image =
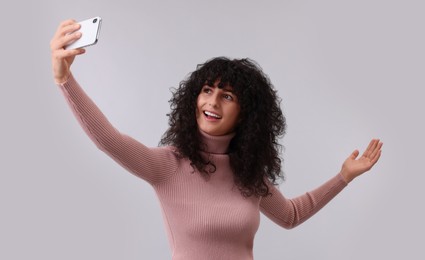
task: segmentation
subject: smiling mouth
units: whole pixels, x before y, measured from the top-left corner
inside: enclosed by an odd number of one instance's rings
[[[203,112],[206,117],[210,119],[219,119],[223,118],[221,116],[214,113],[207,111],[205,111]]]

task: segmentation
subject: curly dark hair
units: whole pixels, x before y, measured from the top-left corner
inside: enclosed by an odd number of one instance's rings
[[[286,120],[280,107],[281,101],[269,79],[256,62],[250,59],[230,59],[226,57],[217,57],[197,66],[197,69],[179,84],[179,88],[174,89],[172,98],[170,100],[171,113],[169,115],[169,127],[162,137],[159,145],[172,145],[176,147],[180,155],[189,159],[193,167],[201,173],[208,175],[216,169],[213,162],[205,161],[200,152],[204,146],[200,137],[196,119],[197,98],[204,84],[213,85],[216,81],[220,82],[219,87],[231,86],[238,99],[240,107],[239,122],[235,129],[235,135],[229,145],[228,151],[235,182],[244,196],[266,196],[270,194],[267,184],[267,180],[276,185],[278,179],[283,178],[280,155],[281,147],[277,140],[285,134],[286,126]]]

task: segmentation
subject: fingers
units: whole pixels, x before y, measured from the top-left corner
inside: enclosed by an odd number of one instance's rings
[[[53,51],[64,48],[67,45],[71,43],[81,37],[81,33],[79,32],[75,32],[82,26],[73,20],[68,20],[63,22],[59,25],[59,26],[55,34],[50,43],[51,49]]]
[[[60,23],[55,33],[53,39],[58,38],[63,35],[64,29],[66,28],[71,29],[69,28],[76,24],[75,20],[70,19],[65,21],[64,21]]]
[[[75,20],[71,19],[61,22],[56,31],[55,36],[56,37],[63,36],[64,34],[72,32],[74,30],[78,30],[80,26]]]
[[[372,165],[376,164],[376,163],[379,159],[381,155],[381,150],[379,150],[376,155],[372,160]]]
[[[65,81],[68,77],[70,73],[70,67],[72,64],[76,55],[80,55],[86,52],[84,49],[74,49],[66,50],[65,47],[71,43],[75,41],[81,37],[81,33],[77,30],[82,26],[74,20],[70,19],[62,22],[58,27],[50,43],[52,62],[53,75],[56,83],[60,83]]]
[[[382,148],[382,144],[379,139],[372,139],[370,143],[367,150],[365,152],[366,157],[371,158],[373,158],[380,149],[381,146]]]
[[[372,139],[369,144],[365,151],[364,152],[362,156],[368,158],[370,158],[372,154],[377,148],[380,142],[380,140],[378,139]]]
[[[377,162],[379,160],[381,153],[381,149],[383,145],[383,143],[378,141],[375,147],[374,148],[374,149],[370,155],[370,158],[373,164]]]
[[[67,19],[69,20],[65,20],[60,23],[59,28],[62,27],[72,24],[76,23],[77,22],[73,19]]]
[[[383,145],[383,143],[378,139],[372,139],[367,148],[362,156],[363,158],[367,159],[370,165],[371,166],[368,168],[374,167],[373,166],[379,159],[381,155],[381,149]]]
[[[81,48],[79,49],[75,49],[65,50],[63,47],[52,52],[52,56],[51,54],[52,60],[52,64],[54,67],[58,66],[64,62],[64,59],[69,59],[70,57],[70,60],[68,60],[68,66],[70,66],[73,60],[76,55],[80,55],[85,53],[85,49]]]
[[[58,37],[53,38],[51,42],[51,50],[54,51],[60,49],[64,49],[64,47],[70,44],[80,38],[83,35],[79,32],[75,32],[71,33],[68,33]]]
[[[84,49],[72,50],[65,50],[65,46],[66,46],[75,41],[81,37],[81,33],[77,31],[81,26],[80,24],[76,23],[76,21],[72,19],[68,20],[64,21],[59,25],[57,30],[55,34],[50,43],[51,50],[52,52],[52,56],[53,60],[59,61],[66,58],[71,58],[71,64],[74,56],[76,55],[80,55],[86,52]],[[58,64],[54,62],[54,66]]]
[[[80,38],[83,35],[79,32],[75,32],[73,33],[67,34],[59,38],[54,40],[51,45],[52,52],[53,51],[59,49],[63,49],[68,45]]]
[[[355,160],[359,154],[359,152],[360,151],[357,150],[353,151],[353,152],[350,156],[351,159]]]
[[[74,56],[83,54],[85,53],[85,49],[81,49],[83,48],[79,49],[73,49],[69,50],[61,49],[54,52],[53,58],[59,59],[63,59]]]

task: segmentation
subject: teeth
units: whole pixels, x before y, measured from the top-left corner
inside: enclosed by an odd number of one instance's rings
[[[208,111],[203,112],[208,116],[215,117],[215,118],[219,119],[222,117],[218,115],[210,112]]]

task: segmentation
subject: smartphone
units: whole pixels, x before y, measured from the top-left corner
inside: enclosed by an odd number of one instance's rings
[[[82,36],[77,40],[66,46],[65,49],[74,49],[83,48],[97,43],[100,31],[102,21],[101,17],[95,17],[79,22],[81,26],[79,30],[78,31],[82,33]]]

